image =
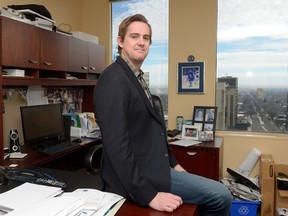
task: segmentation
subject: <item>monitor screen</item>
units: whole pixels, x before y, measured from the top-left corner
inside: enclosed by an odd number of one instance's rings
[[[23,133],[24,139],[25,144],[28,145],[41,144],[41,143],[54,138],[57,138],[64,135],[64,127],[62,113],[62,109],[61,104],[47,104],[43,105],[39,105],[29,106],[20,107],[21,116]]]

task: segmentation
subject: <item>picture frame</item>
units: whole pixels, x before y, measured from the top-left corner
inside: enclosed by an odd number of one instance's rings
[[[199,141],[213,141],[214,139],[213,135],[213,131],[199,131],[198,137],[199,135]]]
[[[213,141],[215,137],[215,132],[217,116],[217,107],[215,106],[194,106],[193,115],[192,119],[193,125],[200,126],[200,131],[207,132],[205,133],[199,133],[199,137],[201,138],[202,136],[204,142],[206,139],[207,141],[211,141],[211,134],[212,132]]]
[[[200,132],[200,127],[193,125],[183,125],[182,128],[182,139],[198,140],[199,130]]]
[[[204,93],[204,62],[181,62],[179,63],[178,64],[178,93],[190,93],[199,94]]]

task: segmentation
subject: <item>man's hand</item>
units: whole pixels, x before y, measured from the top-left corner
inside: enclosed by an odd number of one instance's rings
[[[187,172],[181,165],[177,164],[174,168],[176,170],[182,172]]]
[[[170,193],[160,192],[157,193],[157,194],[149,204],[150,207],[156,210],[161,211],[172,212],[178,208],[179,206],[183,204],[181,197],[174,195]]]

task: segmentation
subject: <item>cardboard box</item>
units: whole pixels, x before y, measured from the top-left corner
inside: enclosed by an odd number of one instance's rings
[[[288,208],[288,191],[286,190],[278,190],[277,187],[278,189],[277,181],[275,181],[276,185],[275,190],[275,208]],[[288,165],[279,164],[275,164],[275,179],[276,179],[279,172],[281,172],[287,175],[288,175]]]
[[[268,154],[263,154],[261,155],[260,168],[260,179],[259,184],[260,188],[260,192],[262,196],[261,212],[261,216],[274,216],[275,210],[274,202],[275,186],[274,181],[275,183],[275,172],[274,174],[275,166],[274,161],[272,155]]]

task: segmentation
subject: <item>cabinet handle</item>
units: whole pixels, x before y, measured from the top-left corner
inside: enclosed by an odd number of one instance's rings
[[[49,66],[53,65],[52,64],[51,62],[44,62],[44,65]]]
[[[35,60],[29,60],[28,59],[29,63],[36,64],[39,62]]]
[[[90,67],[90,70],[95,70],[97,68],[94,67]]]
[[[88,68],[89,67],[83,66],[82,65],[81,69],[87,70]]]
[[[197,154],[197,152],[187,152],[188,155],[193,156]]]

